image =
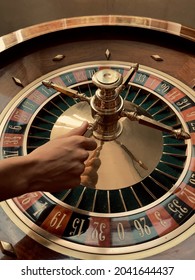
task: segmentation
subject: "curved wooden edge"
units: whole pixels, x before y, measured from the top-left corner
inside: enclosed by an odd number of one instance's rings
[[[144,17],[129,16],[117,15],[104,15],[100,16],[86,16],[69,18],[65,18],[57,20],[42,23],[30,26],[16,31],[0,37],[0,53],[7,49],[18,44],[33,38],[53,32],[74,28],[82,27],[97,26],[122,26],[144,28],[164,32],[172,34],[183,37],[190,40],[195,41],[195,29],[190,28],[186,26],[182,26],[181,24],[173,22]]]

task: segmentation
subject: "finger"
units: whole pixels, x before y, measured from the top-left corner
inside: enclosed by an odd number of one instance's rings
[[[78,177],[79,175],[79,178],[84,171],[85,169],[85,164],[82,162],[78,162],[76,169],[73,171],[72,172],[73,177]]]
[[[87,121],[84,121],[81,125],[80,127],[74,128],[66,134],[66,136],[81,135],[83,135],[86,131],[88,127],[88,125],[89,125]]]
[[[67,188],[71,188],[78,187],[80,185],[81,179],[79,176],[75,176],[75,177],[69,180],[65,187],[67,190]]]
[[[79,154],[78,159],[83,162],[84,162],[88,159],[89,155],[89,152],[85,150],[81,150]]]
[[[95,150],[97,148],[97,144],[95,140],[92,138],[84,138],[82,143],[82,147],[87,150],[90,151]]]
[[[99,168],[101,164],[101,160],[98,158],[90,158],[92,159],[88,159],[88,160],[85,164],[86,167],[92,167],[98,169]]]

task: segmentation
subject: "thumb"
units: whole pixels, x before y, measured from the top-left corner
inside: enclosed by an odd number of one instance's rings
[[[66,134],[66,136],[81,135],[83,135],[86,131],[88,127],[88,125],[89,125],[87,121],[84,121],[81,126],[73,129]]]

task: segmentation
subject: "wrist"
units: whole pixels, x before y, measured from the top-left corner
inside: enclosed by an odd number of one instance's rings
[[[22,156],[20,157],[16,157],[10,158],[0,161],[0,172],[2,180],[1,181],[0,196],[0,200],[4,200],[13,197],[21,195],[25,193],[30,192],[30,185],[33,180],[34,175],[33,172],[33,163],[31,159],[26,156]]]

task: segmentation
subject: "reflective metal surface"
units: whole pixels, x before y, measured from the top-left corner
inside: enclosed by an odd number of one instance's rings
[[[146,127],[134,122],[130,122],[127,118],[121,118],[122,132],[116,140],[108,141],[101,141],[97,139],[98,147],[96,151],[90,155],[90,157],[86,165],[86,169],[82,177],[82,184],[89,187],[106,190],[123,188],[141,181],[144,178],[149,175],[156,166],[162,154],[162,133],[151,128]],[[93,122],[90,106],[84,102],[77,103],[63,113],[58,119],[51,132],[51,139],[62,135],[73,128],[79,126],[84,121]]]

